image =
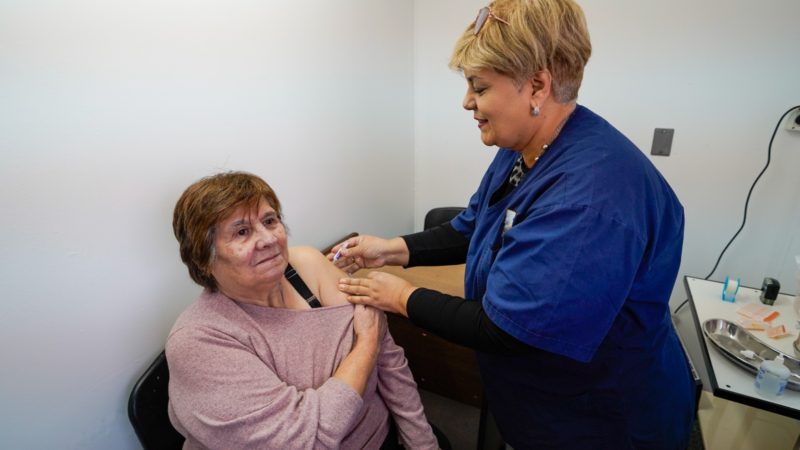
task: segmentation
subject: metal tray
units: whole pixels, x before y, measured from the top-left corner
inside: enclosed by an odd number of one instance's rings
[[[708,319],[703,324],[703,332],[714,345],[727,357],[735,363],[753,373],[757,373],[758,367],[762,361],[774,359],[779,353],[783,354],[785,366],[790,369],[791,374],[787,384],[788,389],[800,391],[800,361],[791,356],[770,347],[741,327],[724,319]],[[752,350],[756,356],[752,359],[748,359],[741,355],[741,350]]]

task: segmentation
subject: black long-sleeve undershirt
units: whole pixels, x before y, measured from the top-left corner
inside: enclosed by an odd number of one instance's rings
[[[409,250],[409,264],[405,267],[424,266],[433,266],[459,264],[465,263],[469,242],[465,236],[454,229],[449,222],[424,231],[402,236]]]
[[[407,308],[409,319],[415,324],[445,339],[463,346],[488,353],[509,354],[520,354],[530,352],[533,348],[513,337],[495,325],[486,314],[480,301],[466,299],[419,287],[409,297]],[[409,266],[459,264],[465,262],[469,241],[448,223],[421,232],[403,236],[409,251]]]

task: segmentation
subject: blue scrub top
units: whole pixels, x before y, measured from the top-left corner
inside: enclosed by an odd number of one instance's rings
[[[671,188],[644,154],[613,126],[580,104],[557,138],[514,190],[491,205],[492,196],[505,182],[519,153],[500,148],[466,210],[450,223],[470,240],[465,277],[465,297],[481,300],[487,315],[497,326],[541,352],[519,357],[478,354],[487,397],[505,440],[515,448],[577,448],[585,444],[598,448],[679,448],[688,437],[694,409],[690,372],[670,320],[668,301],[679,269],[684,227],[683,209]]]

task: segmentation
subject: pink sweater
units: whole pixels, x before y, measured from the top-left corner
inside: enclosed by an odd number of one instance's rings
[[[352,304],[304,310],[271,308],[238,303],[221,294],[206,291],[178,318],[167,340],[166,351],[170,372],[169,393],[169,415],[175,428],[187,438],[184,449],[378,449],[387,435],[389,413],[394,417],[402,441],[409,449],[436,449],[438,444],[424,415],[418,393],[402,349],[394,343],[388,332],[382,343],[377,365],[368,382],[363,398],[344,383],[332,376],[343,358],[349,353],[353,343]]]

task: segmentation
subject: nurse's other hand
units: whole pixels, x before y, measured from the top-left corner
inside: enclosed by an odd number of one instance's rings
[[[343,278],[339,280],[339,290],[347,294],[347,300],[352,303],[362,305],[369,305],[382,310],[408,316],[406,307],[409,296],[417,288],[405,280],[393,275],[381,272],[370,272],[367,278]]]
[[[369,235],[360,235],[349,239],[333,247],[327,257],[339,268],[348,273],[353,273],[364,268],[378,268],[387,265],[405,265],[408,261],[408,250],[404,240],[397,238],[388,240]],[[338,251],[338,259],[334,260]],[[342,247],[346,244],[346,248]]]

